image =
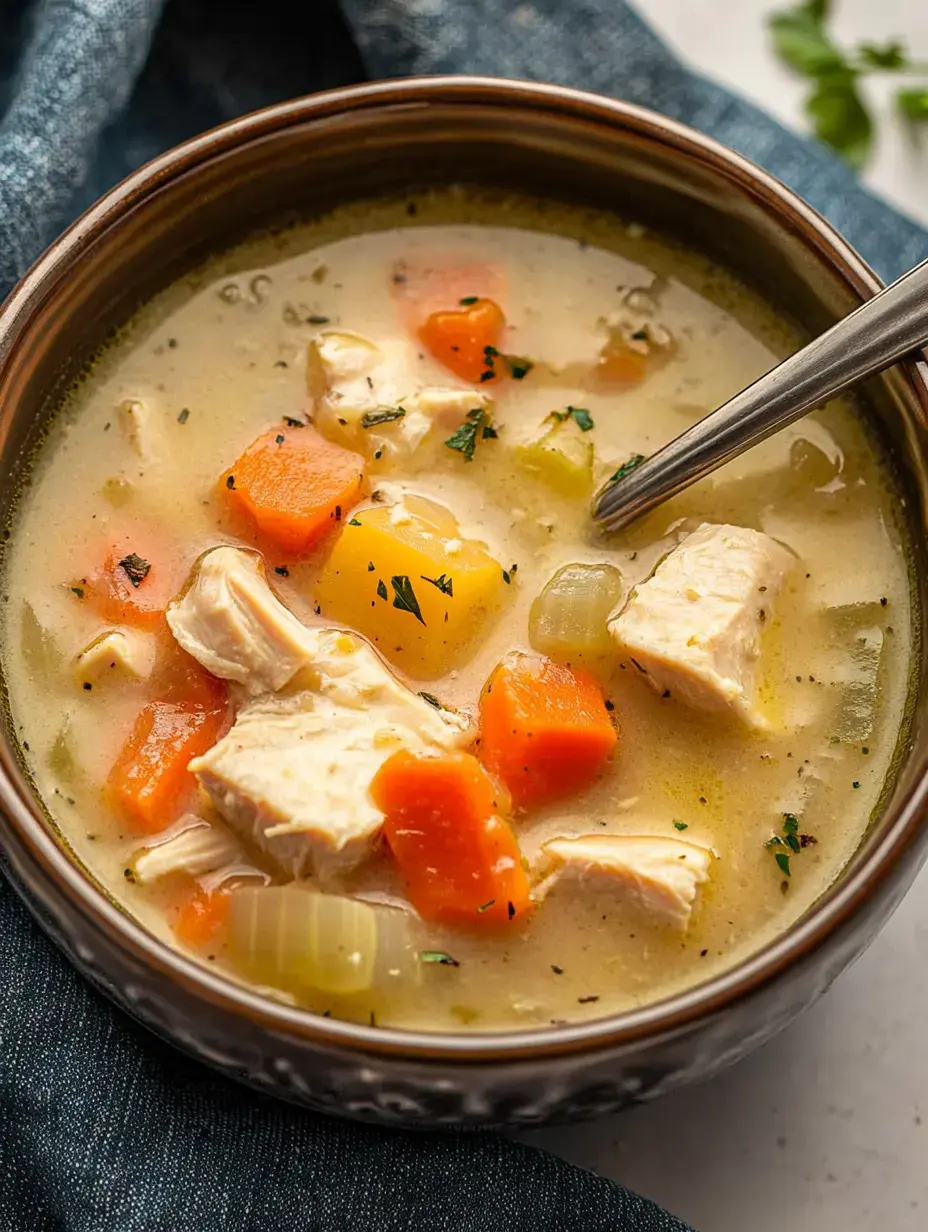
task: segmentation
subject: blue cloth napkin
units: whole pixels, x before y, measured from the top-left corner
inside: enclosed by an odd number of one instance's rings
[[[517,76],[584,86],[651,106],[713,134],[778,174],[832,220],[886,279],[928,255],[925,231],[864,191],[831,153],[784,130],[763,113],[683,68],[629,7],[617,0],[345,0],[340,11],[333,1],[244,0],[4,0],[0,35],[0,289],[6,290],[68,219],[136,165],[194,132],[270,102],[364,77],[459,71]],[[191,1062],[138,1027],[86,986],[33,924],[6,884],[0,880],[0,1232],[211,1232],[215,1230],[314,1229],[320,1232],[550,1232],[687,1232],[679,1221],[614,1184],[492,1134],[415,1135],[348,1125],[268,1101]]]

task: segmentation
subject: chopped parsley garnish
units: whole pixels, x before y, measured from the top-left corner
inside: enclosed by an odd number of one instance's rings
[[[774,850],[776,864],[786,877],[791,877],[791,868],[790,864],[791,856],[799,853],[803,848],[815,844],[817,840],[813,836],[799,833],[799,821],[795,814],[785,813],[783,817],[783,823],[780,835],[773,835],[765,844],[766,848]],[[783,848],[789,849],[784,852]]]
[[[630,340],[641,341],[648,342],[650,339],[649,329],[645,326],[634,331],[630,336]]]
[[[600,996],[596,995],[587,995],[589,996],[578,997],[578,1004],[586,1004],[598,1002]]]
[[[452,578],[442,573],[438,578],[430,578],[424,575],[420,575],[421,579],[436,587],[440,592],[453,598],[453,583]]]
[[[559,422],[563,422],[572,418],[582,432],[587,432],[594,428],[595,424],[588,409],[568,406],[566,411],[554,411],[550,414]]]
[[[490,423],[487,412],[482,408],[474,408],[468,412],[464,423],[444,442],[446,446],[463,454],[468,461],[473,460],[478,439],[491,439],[499,435]]]
[[[609,482],[616,482],[625,478],[642,464],[646,459],[644,455],[638,454],[633,454],[626,462],[622,464],[610,478]]]
[[[283,418],[286,425],[293,428],[302,428],[306,426],[306,423],[302,420],[285,415]]]
[[[289,571],[288,567],[284,566],[275,566],[275,573],[283,577],[289,577]]]
[[[503,355],[502,357],[507,367],[512,378],[516,380],[523,380],[533,368],[535,366],[533,362],[523,357],[511,355]]]
[[[435,709],[440,710],[444,708],[439,700],[433,695],[424,691],[420,691],[418,695],[429,705]]]
[[[391,577],[391,582],[394,592],[393,607],[402,610],[408,611],[415,616],[420,623],[425,624],[421,611],[408,575],[395,575]]]
[[[387,601],[388,596],[388,592],[385,584],[382,579],[378,581],[377,588],[377,593],[380,598]]]
[[[401,419],[407,414],[404,407],[385,407],[375,411],[366,412],[362,415],[360,423],[363,429],[369,429],[376,426]]]
[[[513,903],[510,900],[507,904],[507,909],[508,919],[511,921],[515,917],[516,913],[516,909]]]
[[[275,439],[275,442],[279,445],[284,444],[286,437],[282,434],[278,434]]]
[[[228,490],[235,490],[235,479],[233,474],[229,474],[226,479],[226,486]]]
[[[674,820],[673,825],[675,829],[682,832],[688,829],[688,823],[682,822],[684,821]]]
[[[320,314],[312,313],[307,318],[307,323],[314,325],[324,325],[330,323],[330,317]]]
[[[185,424],[189,418],[190,414],[189,408],[183,408],[179,413],[177,417],[177,422],[180,424]]]
[[[124,570],[133,588],[138,588],[148,575],[151,569],[151,565],[135,553],[132,553],[118,562],[119,566]]]
[[[85,592],[83,588],[79,586],[73,586],[69,588],[73,594],[80,599],[83,599],[85,595]]]
[[[468,297],[461,298],[459,302],[461,306],[471,306],[478,302],[478,296],[466,296]]]
[[[436,950],[426,950],[419,953],[420,962],[458,967],[461,964],[449,954],[445,952]]]
[[[369,572],[375,571],[375,566],[373,562],[369,562],[367,567]],[[349,525],[353,524],[349,521]]]
[[[495,905],[496,900],[493,899],[477,907],[477,913],[483,913]]]
[[[518,570],[518,564],[514,564],[507,570],[503,570],[502,573],[503,579],[506,584],[511,584],[512,578]]]
[[[348,522],[348,526],[361,526],[362,524],[360,520],[356,517],[352,517]],[[370,567],[373,569],[373,566]]]

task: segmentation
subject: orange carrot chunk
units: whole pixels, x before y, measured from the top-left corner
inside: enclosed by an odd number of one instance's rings
[[[452,310],[438,311],[431,314],[419,330],[419,338],[431,353],[452,372],[466,381],[480,383],[492,380],[499,374],[497,370],[499,362],[498,349],[505,324],[503,312],[494,301],[486,298],[477,298],[475,302]]]
[[[171,824],[180,814],[197,783],[187,767],[191,759],[206,752],[219,739],[227,724],[227,690],[220,682],[201,671],[191,673],[186,687],[178,683],[166,690],[164,696],[147,704],[139,714],[128,739],[107,778],[106,791],[111,805],[141,833],[155,833]]]
[[[621,340],[612,340],[601,349],[598,361],[593,370],[593,376],[600,383],[610,388],[630,387],[640,384],[648,374],[649,357],[647,352],[633,348]]]
[[[581,791],[594,781],[617,744],[617,734],[605,706],[602,692],[593,675],[555,662],[542,655],[514,652],[502,660],[490,677],[480,699],[480,756],[484,763],[507,787],[518,807],[537,806]]]
[[[252,443],[222,479],[222,485],[233,505],[252,519],[258,529],[284,551],[299,553],[307,550],[331,528],[336,527],[361,496],[365,462],[362,456],[327,440],[310,427],[281,426],[269,430]]]
[[[85,597],[90,606],[105,620],[150,631],[163,627],[165,609],[181,584],[183,576],[175,567],[162,565],[160,557],[147,550],[145,538],[133,538],[121,546],[111,549],[104,564],[70,586],[78,597]]]
[[[195,949],[201,949],[213,941],[227,924],[229,912],[229,894],[221,889],[208,894],[197,885],[192,893],[182,904],[174,925],[175,936],[183,943]]]
[[[373,800],[385,814],[384,832],[391,851],[405,879],[410,900],[423,918],[454,924],[497,927],[526,913],[531,907],[528,882],[512,827],[499,814],[506,802],[476,758],[462,751],[427,757],[401,750],[388,759],[375,777],[371,789]]]

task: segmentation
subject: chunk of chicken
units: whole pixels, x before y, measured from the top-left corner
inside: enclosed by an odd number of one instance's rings
[[[660,921],[684,929],[688,926],[699,885],[708,881],[711,853],[707,848],[678,839],[661,837],[596,834],[550,840],[542,846],[542,854],[554,863],[551,871],[535,890],[534,897],[542,897],[557,882],[569,877],[585,882],[595,880],[614,887]]]
[[[370,799],[369,789],[374,776],[388,757],[401,748],[416,752],[465,746],[474,737],[468,721],[454,712],[436,708],[398,682],[362,641],[338,630],[320,630],[317,655],[300,679],[307,687],[288,696],[269,697],[244,707],[227,737],[189,765],[221,815],[295,877],[312,872],[323,878],[351,869],[368,855],[381,829],[383,816]]]
[[[319,633],[306,627],[276,598],[266,581],[263,564],[257,553],[224,545],[205,553],[194,568],[193,578],[186,592],[167,609],[167,622],[178,644],[215,676],[241,684],[253,695],[277,691],[317,654]]]
[[[228,866],[241,864],[244,860],[244,852],[240,841],[221,825],[210,822],[194,814],[187,813],[166,832],[160,835],[150,844],[141,848],[132,855],[128,866],[135,881],[140,884],[147,884],[169,875],[179,873],[192,877],[200,877]]]
[[[732,713],[755,727],[768,726],[755,701],[756,673],[762,627],[771,610],[771,603],[793,560],[786,548],[761,532],[736,526],[703,524],[667,556],[648,580],[634,590],[625,608],[610,624],[610,630],[624,653],[647,677],[653,687],[699,710]]]
[[[404,372],[405,353],[396,348],[389,354],[364,337],[355,333],[327,331],[317,336],[309,345],[307,367],[308,386],[314,401],[315,423],[325,435],[379,458],[384,451],[413,452],[426,437],[437,419],[456,425],[472,409],[487,409],[490,400],[486,394],[473,388],[427,387],[417,390]]]
[[[77,682],[82,685],[99,685],[114,674],[133,679],[145,679],[150,675],[154,665],[156,650],[155,641],[151,635],[134,629],[109,629],[97,636],[76,655],[74,662],[74,672]]]

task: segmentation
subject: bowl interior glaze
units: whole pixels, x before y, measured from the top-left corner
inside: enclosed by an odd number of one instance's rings
[[[229,124],[163,156],[124,182],[80,219],[33,267],[0,311],[0,516],[8,523],[25,466],[60,392],[102,344],[145,300],[206,257],[254,232],[315,215],[346,201],[451,183],[512,190],[616,211],[676,238],[727,266],[809,334],[821,331],[880,289],[874,274],[814,211],[744,159],[681,126],[642,110],[559,88],[461,78],[374,84],[285,104]],[[894,871],[923,844],[922,814],[928,761],[926,664],[917,617],[909,719],[883,809],[840,879],[791,931],[722,977],[634,1013],[571,1026],[477,1036],[411,1033],[326,1020],[257,997],[167,949],[118,911],[72,863],[33,798],[8,720],[0,742],[0,801],[15,841],[7,855],[20,879],[42,881],[88,921],[202,1000],[278,1031],[394,1055],[485,1061],[509,1055],[551,1055],[673,1031],[737,1002],[822,946]],[[896,474],[909,535],[914,609],[921,614],[928,599],[928,431],[927,365],[911,363],[869,383],[862,395],[867,414]]]

